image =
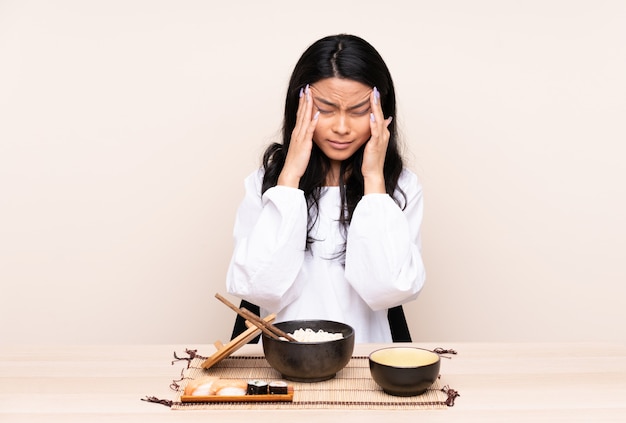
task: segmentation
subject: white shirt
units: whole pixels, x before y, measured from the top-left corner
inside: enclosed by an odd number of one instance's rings
[[[303,191],[295,188],[276,186],[269,189],[261,196],[263,170],[258,170],[245,179],[245,196],[237,212],[234,230],[235,245],[227,276],[227,292],[260,306],[262,315],[277,313],[276,322],[289,320],[320,319],[342,322],[354,327],[356,343],[392,342],[391,334],[387,318],[387,309],[415,299],[424,285],[425,271],[421,255],[420,229],[423,213],[422,188],[415,174],[405,169],[399,178],[398,185],[406,195],[406,206],[403,211],[388,194],[367,194],[356,205],[347,235],[347,244],[345,256],[340,255],[345,243],[344,234],[338,222],[340,206],[339,187],[325,187],[319,205],[319,217],[311,233],[314,240],[309,250],[305,251],[307,232],[307,206]]]

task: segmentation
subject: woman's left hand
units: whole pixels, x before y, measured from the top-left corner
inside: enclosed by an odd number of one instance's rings
[[[392,122],[392,117],[385,119],[380,102],[380,94],[375,86],[370,95],[371,110],[370,121],[371,137],[365,145],[362,167],[362,172],[364,179],[364,194],[373,193],[386,193],[385,183],[383,170],[387,148],[390,136],[388,125]]]

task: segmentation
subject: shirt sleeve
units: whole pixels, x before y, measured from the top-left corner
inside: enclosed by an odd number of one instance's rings
[[[307,209],[303,191],[295,188],[276,186],[269,189],[261,196],[262,172],[258,171],[245,179],[245,196],[237,212],[234,229],[234,249],[227,275],[227,292],[251,302],[267,310],[277,312],[296,298],[301,290],[294,283],[304,261],[307,221]]]
[[[347,238],[345,276],[353,288],[374,311],[393,307],[415,299],[421,290],[425,280],[425,271],[421,253],[421,225],[423,214],[422,188],[416,176],[405,169],[399,181],[399,186],[406,196],[406,205],[403,210],[388,194],[368,194],[361,199],[354,211]]]

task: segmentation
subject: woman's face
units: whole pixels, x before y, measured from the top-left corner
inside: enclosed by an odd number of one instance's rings
[[[313,103],[313,113],[319,112],[319,116],[313,137],[313,141],[331,161],[332,166],[336,166],[353,155],[358,149],[368,141],[371,135],[370,124],[370,115],[371,111],[370,96],[372,88],[359,82],[352,80],[333,77],[318,81],[310,86]]]

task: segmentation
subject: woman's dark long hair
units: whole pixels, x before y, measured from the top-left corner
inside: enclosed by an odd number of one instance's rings
[[[264,178],[262,186],[262,192],[276,185],[279,176],[282,171],[296,121],[300,90],[308,84],[313,84],[323,79],[334,77],[353,80],[378,89],[384,117],[396,116],[396,103],[394,86],[389,70],[379,53],[366,41],[354,35],[340,34],[322,38],[311,45],[302,55],[296,65],[291,76],[286,96],[282,134],[283,139],[282,144],[274,143],[268,147],[263,156]],[[346,232],[355,208],[364,194],[364,182],[361,169],[364,145],[354,155],[341,163],[339,184],[341,197],[341,215],[337,217]],[[318,216],[318,205],[322,188],[325,184],[330,165],[328,157],[313,143],[310,161],[304,174],[299,183],[299,188],[304,192],[309,211],[308,233],[314,225]],[[393,197],[400,207],[405,207],[399,198],[394,197],[398,180],[403,168],[403,162],[399,150],[396,129],[396,121],[394,118],[388,126],[390,134],[384,165],[384,173],[386,192]],[[309,236],[307,240],[307,248],[314,240]],[[403,202],[405,195],[399,190]]]

